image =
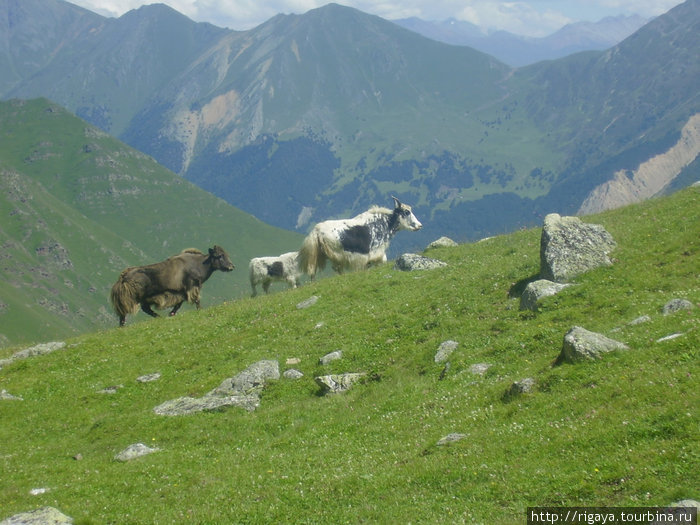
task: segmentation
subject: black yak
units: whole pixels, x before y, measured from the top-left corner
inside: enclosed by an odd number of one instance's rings
[[[152,309],[152,305],[159,309],[172,308],[169,315],[175,315],[184,301],[195,304],[199,310],[201,287],[214,271],[218,270],[228,272],[235,268],[226,252],[220,246],[214,246],[205,254],[196,249],[188,249],[161,262],[149,265],[128,268],[121,272],[119,278],[111,289],[110,300],[119,319],[119,325],[124,326],[127,314],[135,314],[139,308],[152,317],[159,317]]]

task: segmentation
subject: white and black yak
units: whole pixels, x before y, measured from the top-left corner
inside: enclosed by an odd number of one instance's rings
[[[163,309],[173,307],[169,315],[175,315],[185,300],[200,309],[200,294],[202,286],[216,269],[227,273],[235,268],[224,249],[216,245],[205,254],[196,249],[188,249],[161,262],[144,266],[130,267],[121,272],[119,278],[111,289],[110,300],[119,319],[119,325],[124,326],[127,314],[135,314],[139,308],[148,315],[159,317],[151,308]]]
[[[330,220],[318,223],[304,240],[299,252],[299,264],[302,272],[313,277],[317,271],[325,268],[326,261],[330,260],[333,270],[338,273],[364,269],[373,264],[386,262],[386,251],[393,236],[400,230],[417,231],[423,226],[412,212],[411,206],[402,203],[394,196],[395,206],[393,210],[380,207],[374,207],[350,219]]]
[[[288,252],[278,256],[259,257],[251,259],[249,266],[249,275],[253,298],[257,295],[256,285],[262,284],[263,290],[267,295],[271,283],[275,281],[286,281],[290,288],[295,288],[300,285],[300,280],[301,274],[298,263],[298,252]]]

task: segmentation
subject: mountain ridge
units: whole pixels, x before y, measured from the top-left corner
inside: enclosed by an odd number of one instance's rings
[[[552,34],[541,37],[531,37],[514,34],[504,30],[488,31],[468,22],[456,20],[452,18],[440,21],[427,21],[415,18],[397,19],[392,21],[429,38],[454,45],[469,46],[491,55],[512,67],[520,67],[544,60],[558,59],[581,51],[604,50],[617,44],[650,21],[637,15],[621,15],[614,17],[606,17],[596,22],[578,22],[566,25]]]
[[[443,233],[464,241],[534,224],[548,212],[575,213],[593,188],[669,149],[680,140],[682,128],[700,109],[697,93],[698,0],[687,0],[608,51],[591,51],[515,69],[473,49],[438,43],[386,21],[349,8],[332,4],[301,15],[280,15],[248,32],[221,31],[176,17],[196,41],[189,54],[195,58],[178,68],[153,69],[151,79],[123,77],[127,83],[114,88],[121,64],[115,57],[104,70],[105,91],[92,76],[60,80],[50,97],[105,129],[125,128],[120,138],[196,184],[272,225],[304,233],[316,221],[357,214],[373,204],[385,204],[393,194],[412,205],[426,227],[411,239],[397,239],[396,251],[422,245]],[[170,39],[165,22],[153,42],[146,39],[140,47],[146,56],[124,55],[123,71],[135,71],[135,64],[155,63]],[[130,27],[141,14],[137,11],[113,24],[126,34],[143,34]],[[690,163],[676,179],[692,180],[698,164]],[[80,106],[63,93],[69,85],[71,94],[84,93]],[[102,42],[105,49],[115,49],[115,39]],[[88,53],[79,58],[88,66],[94,58]],[[119,100],[133,92],[149,95]]]

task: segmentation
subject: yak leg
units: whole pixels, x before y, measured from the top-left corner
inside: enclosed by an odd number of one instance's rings
[[[157,313],[152,310],[149,304],[145,302],[141,304],[141,308],[143,312],[153,317],[160,317]]]
[[[262,284],[265,295],[269,293],[269,289],[272,281],[270,280],[264,280]]]
[[[176,314],[182,305],[184,301],[181,301],[173,307],[174,308],[170,311],[169,316],[173,316],[176,315]]]
[[[126,316],[119,316],[119,326],[121,327],[125,326],[125,322]]]

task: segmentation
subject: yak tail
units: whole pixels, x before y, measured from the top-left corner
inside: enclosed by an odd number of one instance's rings
[[[138,298],[138,291],[133,282],[125,278],[126,270],[125,270],[111,289],[110,298],[113,307],[117,315],[122,318],[129,314],[133,314],[137,312],[140,306],[140,302]]]
[[[317,230],[315,228],[304,240],[299,251],[298,259],[300,271],[312,277],[314,277],[318,270],[324,270],[327,258],[322,245],[322,240]]]

